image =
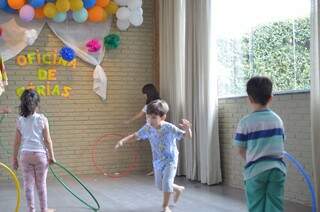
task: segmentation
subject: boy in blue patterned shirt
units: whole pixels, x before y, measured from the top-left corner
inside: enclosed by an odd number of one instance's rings
[[[278,115],[268,108],[269,104],[272,99],[272,81],[266,77],[252,77],[247,83],[247,92],[250,104],[254,111],[240,120],[234,139],[234,144],[238,147],[239,153],[246,161],[244,173],[245,189],[247,201],[247,206],[250,212],[283,212],[284,187],[286,174],[286,167],[283,161],[284,141],[285,137],[283,123],[281,119]]]
[[[115,148],[118,148],[126,143],[130,143],[136,140],[149,140],[152,151],[155,183],[158,188],[164,192],[162,208],[164,212],[171,212],[169,205],[169,201],[171,193],[174,193],[174,202],[176,202],[185,187],[174,184],[174,180],[176,173],[178,161],[178,155],[179,153],[175,142],[180,140],[185,136],[192,137],[191,126],[190,121],[183,119],[180,125],[182,130],[172,124],[165,121],[169,108],[167,103],[162,100],[156,100],[147,105],[147,123],[139,131],[124,138],[118,142]]]

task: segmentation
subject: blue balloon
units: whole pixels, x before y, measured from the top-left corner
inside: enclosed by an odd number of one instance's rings
[[[45,4],[45,0],[28,0],[28,2],[32,7],[37,8],[41,7]]]
[[[96,4],[96,0],[83,0],[83,4],[86,9],[87,7],[87,9],[92,7]]]
[[[55,17],[54,15],[53,21],[60,23],[65,21],[67,17],[67,14],[65,13],[57,13]]]
[[[74,21],[78,23],[82,23],[86,21],[88,18],[88,13],[86,9],[84,8],[83,8],[78,11],[73,12],[72,14]]]
[[[13,14],[18,13],[18,11],[13,9],[11,7],[10,8],[8,4],[5,8],[2,8],[5,12]]]
[[[69,62],[73,60],[75,58],[75,54],[74,50],[68,47],[64,47],[60,50],[60,54],[63,59]]]
[[[0,0],[0,8],[2,9],[7,7],[8,6],[7,1],[8,0]]]

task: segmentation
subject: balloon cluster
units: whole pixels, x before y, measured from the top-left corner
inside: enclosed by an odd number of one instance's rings
[[[115,14],[118,10],[118,6],[115,2],[108,0],[0,0],[0,9],[8,13],[12,13],[13,14],[18,13],[22,21],[28,22],[34,19],[42,19],[46,18],[52,20],[56,22],[64,22],[68,17],[72,17],[73,20],[78,23],[83,23],[87,21],[94,22],[101,22],[106,20],[110,16]]]
[[[128,29],[130,25],[130,24],[134,26],[140,26],[143,22],[143,11],[141,7],[142,7],[142,0],[113,0],[121,7],[117,10],[116,14],[117,20],[117,25],[118,29],[123,31]]]

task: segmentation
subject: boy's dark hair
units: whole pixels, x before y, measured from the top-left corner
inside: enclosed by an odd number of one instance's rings
[[[254,102],[260,104],[264,106],[268,103],[269,100],[272,95],[272,90],[273,84],[271,80],[267,77],[261,76],[255,76],[248,80],[246,87],[247,87],[247,93],[249,97],[251,97]]]
[[[142,89],[142,93],[147,95],[146,105],[147,104],[148,104],[154,100],[160,99],[159,93],[158,92],[156,88],[153,84],[148,84],[144,85]]]
[[[147,105],[147,114],[149,115],[153,114],[155,115],[159,115],[161,118],[169,112],[169,107],[167,103],[163,100],[155,100],[151,102]]]
[[[32,89],[25,89],[23,93],[20,98],[21,102],[20,107],[20,115],[24,117],[26,117],[33,114],[35,111],[40,102],[40,98],[36,91]]]

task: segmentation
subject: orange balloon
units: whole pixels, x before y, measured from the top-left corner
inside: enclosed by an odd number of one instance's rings
[[[8,0],[8,4],[12,9],[16,9],[17,10],[24,6],[26,2],[25,0]]]
[[[109,4],[110,0],[96,0],[96,5],[101,7],[105,7]]]
[[[38,19],[44,19],[45,17],[45,15],[43,11],[43,7],[39,8],[35,8],[35,18]]]
[[[106,16],[105,12],[102,7],[98,6],[95,6],[89,9],[88,10],[88,17],[89,21],[94,22],[98,22],[103,21]]]

